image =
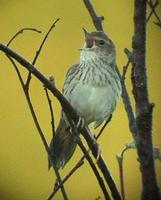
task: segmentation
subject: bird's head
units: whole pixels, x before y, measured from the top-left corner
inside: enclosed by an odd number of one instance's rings
[[[85,29],[83,28],[84,33],[85,37],[85,43],[82,49],[80,50],[84,51],[91,52],[91,51],[96,53],[99,56],[115,56],[115,47],[113,43],[103,31],[99,31],[89,32]]]

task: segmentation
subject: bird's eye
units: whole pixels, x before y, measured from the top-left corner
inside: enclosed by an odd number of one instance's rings
[[[106,44],[105,43],[105,41],[103,40],[99,40],[99,44],[102,45]]]

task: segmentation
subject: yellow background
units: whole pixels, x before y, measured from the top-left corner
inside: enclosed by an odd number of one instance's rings
[[[0,200],[44,200],[52,190],[55,179],[53,171],[48,172],[47,167],[47,156],[34,124],[23,93],[14,70],[12,66],[4,55],[0,52]],[[56,79],[56,86],[61,89],[66,72],[71,65],[78,61],[79,55],[78,49],[83,45],[83,36],[82,27],[86,27],[89,30],[93,30],[94,28],[88,13],[82,1],[78,0],[63,1],[53,0],[43,1],[45,0],[7,0],[0,0],[0,42],[5,43],[12,37],[15,32],[24,27],[33,27],[43,30],[42,34],[27,32],[17,38],[11,47],[16,51],[31,61],[45,33],[56,18],[60,17],[61,19],[47,41],[43,49],[36,65],[46,76],[53,74]],[[114,0],[92,0],[97,12],[105,16],[104,26],[105,30],[115,43],[117,51],[117,61],[120,71],[127,60],[123,50],[125,47],[130,48],[133,31],[133,1]],[[155,19],[153,16],[147,28],[147,62],[149,82],[148,81],[150,100],[156,104],[154,111],[153,132],[153,139],[155,146],[161,147],[161,123],[160,119],[161,109],[161,39],[161,29],[152,23]],[[104,132],[99,141],[103,155],[114,178],[119,187],[119,179],[118,166],[115,155],[120,152],[126,142],[133,141],[129,131],[127,117],[121,99],[111,122]],[[103,197],[96,180],[91,170],[85,161],[85,165],[75,173],[65,185],[67,191],[71,200],[92,200],[99,196]],[[135,200],[139,199],[141,190],[140,175],[135,149],[126,153],[124,167],[125,177],[126,195],[128,200]],[[42,85],[33,77],[31,87],[31,93],[34,105],[47,140],[50,141],[51,136],[50,117],[48,106]],[[81,152],[78,148],[72,159],[61,172],[63,176],[68,172],[81,156]],[[52,96],[56,125],[59,119],[60,107],[56,99]],[[158,183],[161,179],[161,163],[156,160]],[[127,82],[129,92],[131,92],[130,79],[130,73],[128,73]],[[62,199],[61,194],[57,193],[55,200]],[[20,67],[25,77],[26,75],[25,70]],[[161,6],[156,10],[161,14]]]

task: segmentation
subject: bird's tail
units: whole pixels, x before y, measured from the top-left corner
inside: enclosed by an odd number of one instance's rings
[[[49,158],[49,170],[52,165],[57,169],[61,168],[59,167],[64,167],[64,166],[69,160],[72,156],[76,148],[76,141],[75,136],[71,133],[69,125],[67,125],[67,124],[63,118],[62,118],[59,123],[58,127],[56,131],[56,135],[54,137],[51,141],[49,149],[51,158]]]

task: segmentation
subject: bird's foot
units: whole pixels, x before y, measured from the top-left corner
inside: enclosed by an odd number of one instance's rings
[[[97,150],[96,163],[97,163],[100,157],[102,152],[99,144],[97,142]]]
[[[85,119],[82,117],[80,115],[77,123],[76,126],[78,130],[82,130],[85,125]]]

